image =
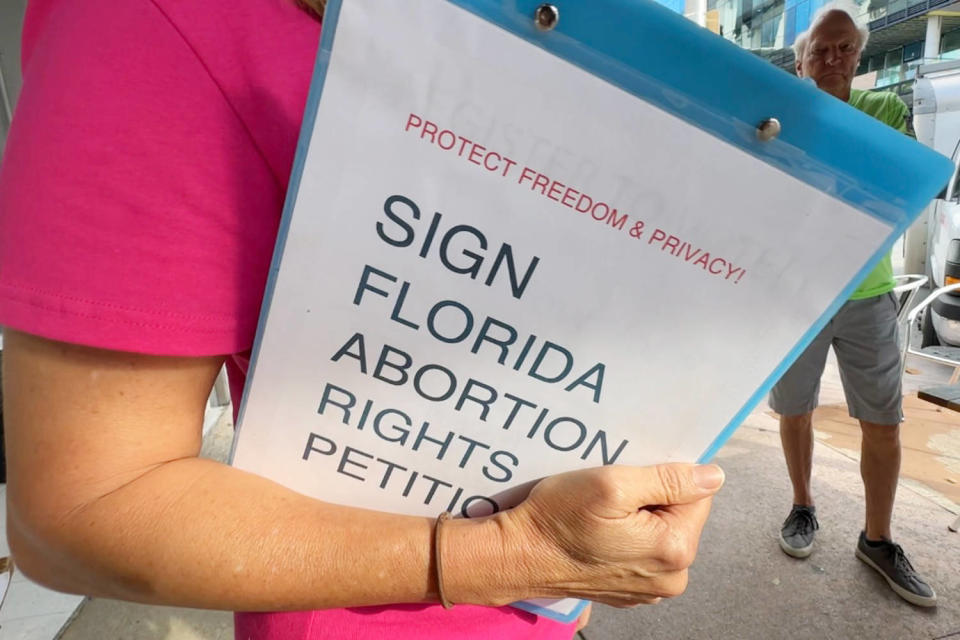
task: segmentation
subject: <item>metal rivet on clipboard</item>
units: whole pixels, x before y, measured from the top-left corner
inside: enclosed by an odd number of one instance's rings
[[[537,7],[535,12],[534,21],[536,28],[542,31],[548,31],[555,28],[559,19],[559,10],[555,5],[544,3]]]
[[[756,134],[758,139],[765,142],[777,137],[781,131],[781,125],[778,119],[774,118],[767,118],[758,125],[756,129]]]

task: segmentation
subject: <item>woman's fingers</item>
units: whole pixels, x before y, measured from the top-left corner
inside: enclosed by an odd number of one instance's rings
[[[679,595],[687,586],[687,569],[695,559],[699,538],[710,509],[711,497],[723,483],[723,472],[713,465],[666,464],[649,467],[611,466],[568,473],[546,479],[535,487],[526,501],[513,510],[522,535],[520,542],[538,550],[536,563],[539,573],[534,577],[547,592],[585,598],[617,606],[633,606]]]
[[[687,569],[692,563],[697,553],[701,534],[709,514],[712,503],[712,496],[695,502],[641,510],[635,514],[636,525],[635,532],[638,542],[647,539],[652,551],[647,557],[656,564],[650,568],[656,572],[669,572]]]
[[[674,464],[657,465],[648,467],[610,467],[611,471],[616,474],[615,482],[623,487],[623,499],[634,508],[683,504],[694,502],[711,495],[720,489],[724,481],[723,471],[716,465]]]

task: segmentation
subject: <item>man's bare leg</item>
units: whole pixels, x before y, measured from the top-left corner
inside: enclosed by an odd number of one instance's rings
[[[779,542],[782,550],[789,555],[798,558],[806,558],[812,551],[815,532],[818,528],[811,488],[813,444],[812,413],[807,413],[791,416],[780,416],[780,435],[785,458],[793,489],[793,507],[781,529]]]
[[[891,539],[891,521],[899,474],[901,460],[900,431],[899,425],[882,425],[861,420],[862,439],[860,469],[865,491],[865,533],[869,540]]]
[[[810,506],[814,505],[811,489],[812,461],[813,447],[814,442],[812,424],[812,412],[798,415],[780,417],[780,435],[784,454],[793,489],[793,503],[797,505]]]
[[[937,605],[937,596],[932,588],[907,560],[901,547],[891,542],[891,521],[901,461],[901,448],[899,438],[899,425],[883,425],[861,421],[862,436],[861,455],[861,475],[864,483],[866,503],[865,526],[857,545],[856,555],[867,564],[878,571],[897,594],[912,604],[928,607]]]

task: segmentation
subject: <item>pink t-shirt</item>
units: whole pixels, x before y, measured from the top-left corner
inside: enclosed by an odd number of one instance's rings
[[[234,397],[238,398],[249,357],[315,57],[321,25],[288,0],[30,0],[23,36],[24,82],[0,172],[0,324],[56,340],[141,353],[176,355],[232,354],[229,361]],[[448,612],[437,606],[410,605],[284,614],[237,614],[236,635],[244,639],[486,638],[569,639],[573,629],[517,610],[459,606]]]

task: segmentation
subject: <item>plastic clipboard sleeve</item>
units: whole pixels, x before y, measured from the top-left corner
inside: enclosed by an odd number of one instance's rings
[[[892,236],[860,273],[865,274],[950,177],[953,167],[949,160],[877,121],[649,0],[554,0],[562,15],[555,30],[539,32],[532,22],[537,0],[446,0],[725,141],[796,178],[890,224]],[[297,193],[312,129],[335,39],[337,18],[343,0],[330,0],[305,115],[282,219],[248,379],[252,379]],[[843,301],[857,283],[853,281],[809,331],[701,457],[708,460]],[[782,123],[782,134],[775,140],[761,143],[754,134],[757,123],[774,116]],[[557,615],[527,602],[518,607],[558,619]],[[565,621],[576,619],[585,604],[580,604]]]
[[[651,0],[553,0],[560,17],[554,30],[538,31],[532,17],[540,3],[536,0],[448,0],[521,38],[710,133],[824,192],[894,225],[918,214],[947,182],[954,168],[948,159],[830,95],[776,67]],[[778,138],[761,143],[755,135],[757,124],[773,116],[783,125]]]

